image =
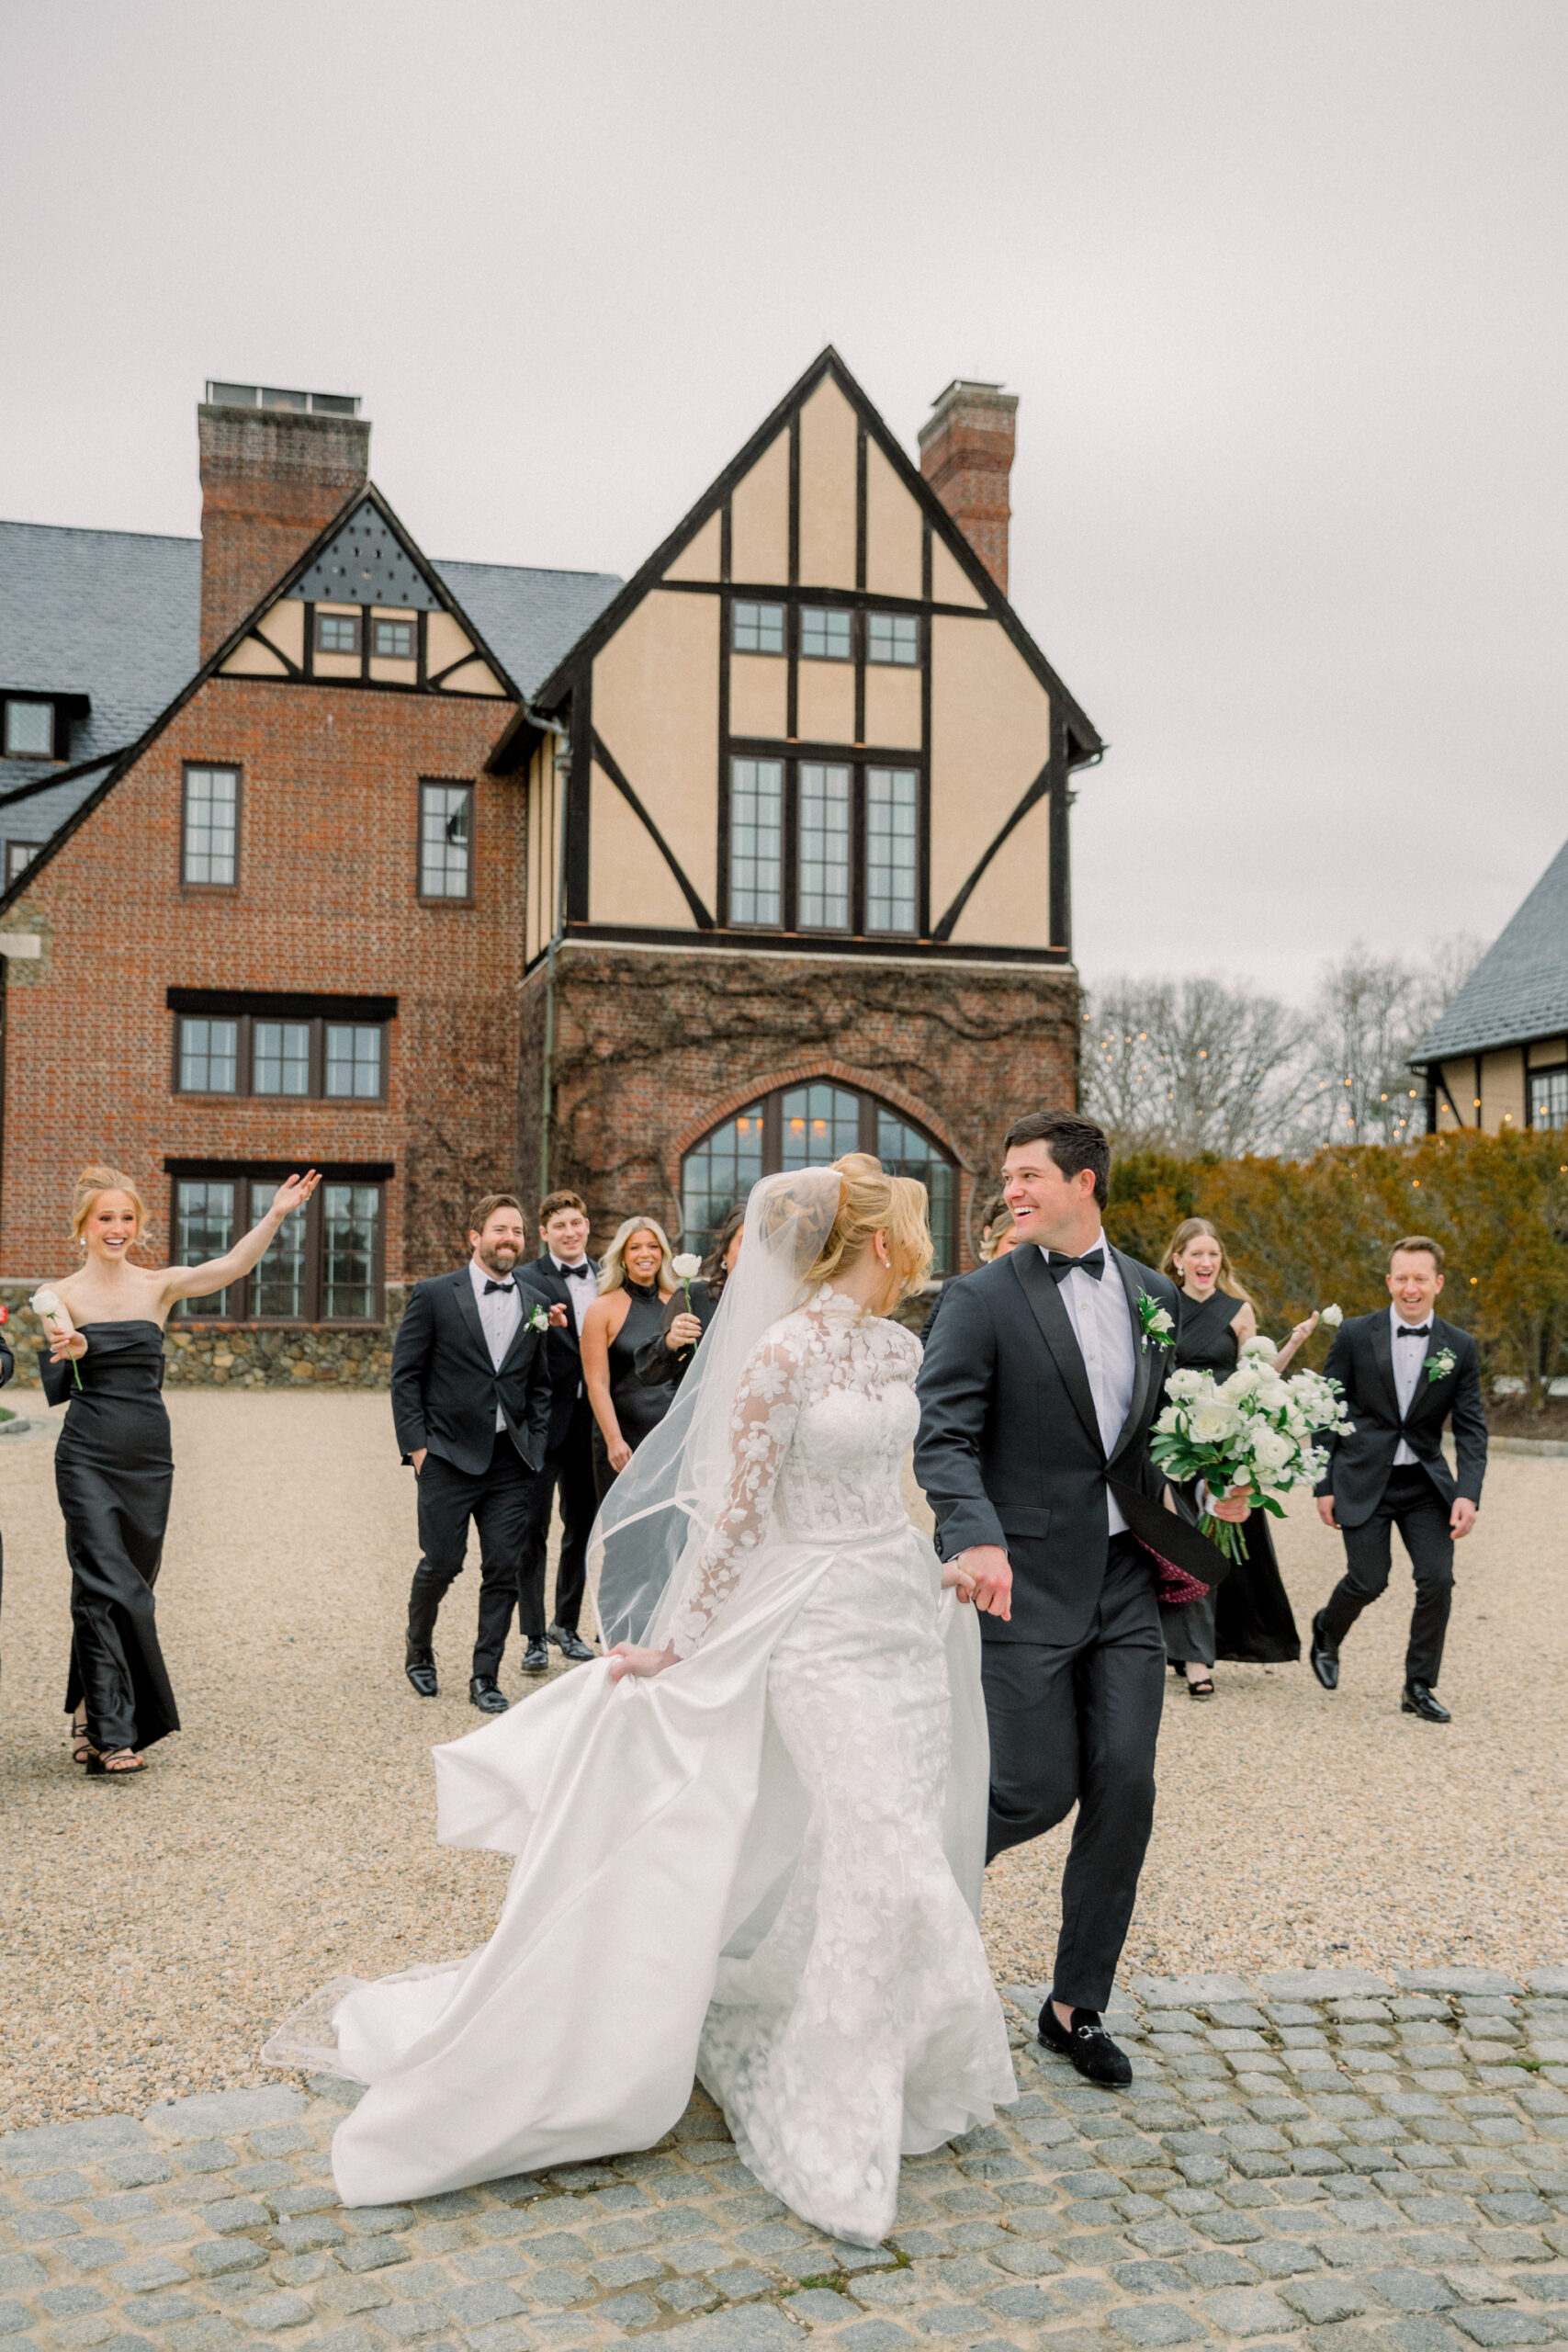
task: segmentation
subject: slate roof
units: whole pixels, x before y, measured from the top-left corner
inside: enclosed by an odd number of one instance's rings
[[[0,688],[87,695],[92,709],[71,727],[70,768],[104,759],[137,740],[199,667],[200,539],[0,521]],[[615,575],[444,561],[432,565],[526,695],[541,682],[622,584]],[[0,838],[45,841],[100,781],[101,772],[62,777],[55,763],[0,758]]]
[[[1445,1012],[1410,1056],[1412,1068],[1451,1055],[1480,1052],[1568,1032],[1568,847],[1566,843]]]

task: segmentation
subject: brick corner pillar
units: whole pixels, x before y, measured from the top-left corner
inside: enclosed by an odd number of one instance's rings
[[[369,421],[351,417],[205,403],[198,405],[199,474],[203,491],[200,653],[205,662],[368,478]]]
[[[919,434],[921,472],[1004,594],[1009,583],[1010,476],[1015,452],[1017,397],[992,384],[955,379],[937,399],[931,416]]]

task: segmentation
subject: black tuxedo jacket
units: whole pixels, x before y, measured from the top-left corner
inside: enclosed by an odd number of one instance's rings
[[[1340,1384],[1354,1432],[1324,1440],[1331,1457],[1315,1494],[1332,1494],[1340,1526],[1357,1527],[1370,1520],[1382,1501],[1400,1441],[1404,1438],[1445,1504],[1461,1496],[1479,1504],[1487,1459],[1487,1434],[1477,1349],[1471,1336],[1436,1316],[1407,1419],[1401,1419],[1393,1371],[1393,1338],[1388,1310],[1346,1320],[1336,1336],[1324,1372]],[[1459,1476],[1450,1474],[1439,1445],[1444,1426],[1451,1417]],[[1443,1377],[1429,1378],[1427,1366],[1446,1349],[1452,1351],[1455,1368]]]
[[[1067,1309],[1037,1245],[1025,1244],[946,1287],[916,1385],[922,1412],[914,1454],[916,1475],[937,1517],[937,1550],[948,1559],[978,1544],[1005,1547],[1014,1573],[1010,1622],[981,1615],[985,1639],[1058,1645],[1079,1641],[1089,1625],[1106,1574],[1109,1539],[1108,1494],[1112,1491],[1132,1532],[1152,1548],[1212,1586],[1224,1573],[1224,1558],[1186,1519],[1163,1508],[1167,1479],[1147,1456],[1149,1430],[1164,1402],[1172,1344],[1143,1346],[1136,1301],[1142,1290],[1169,1313],[1174,1341],[1178,1295],[1167,1278],[1112,1250],[1102,1281],[1121,1280],[1133,1333],[1135,1381],[1128,1415],[1109,1458],[1101,1442],[1089,1382]]]
[[[547,1354],[553,1393],[547,1442],[550,1452],[556,1452],[565,1441],[577,1405],[581,1399],[587,1411],[579,1339],[571,1295],[578,1287],[587,1289],[590,1300],[597,1295],[597,1261],[587,1260],[596,1280],[591,1284],[570,1282],[557,1272],[554,1260],[547,1252],[534,1261],[521,1263],[514,1269],[517,1279],[548,1305],[563,1304],[569,1311],[565,1326],[549,1330]]]
[[[461,1269],[420,1282],[412,1293],[395,1338],[390,1379],[395,1433],[405,1461],[423,1447],[471,1476],[480,1476],[491,1464],[497,1437],[494,1417],[499,1404],[511,1442],[530,1469],[538,1470],[545,1457],[552,1390],[544,1335],[527,1325],[535,1301],[528,1291],[521,1291],[522,1320],[499,1372],[492,1365],[468,1263]]]

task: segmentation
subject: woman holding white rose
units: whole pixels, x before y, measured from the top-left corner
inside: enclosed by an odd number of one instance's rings
[[[121,1778],[145,1769],[141,1751],[180,1725],[157,1635],[153,1602],[172,1487],[169,1422],[162,1398],[164,1327],[179,1299],[216,1294],[257,1265],[288,1214],[305,1204],[320,1181],[314,1170],[285,1180],[263,1220],[223,1257],[197,1266],[139,1267],[129,1254],[141,1236],[147,1211],[133,1179],[118,1169],[95,1165],[82,1171],[73,1200],[73,1229],[84,1254],[80,1269],[34,1299],[51,1344],[40,1370],[48,1402],[69,1407],[54,1461],[72,1578],[73,1646],[66,1706],[73,1718],[73,1757],[91,1771]]]
[[[1266,1663],[1299,1661],[1301,1643],[1278,1567],[1267,1512],[1254,1509],[1245,1524],[1246,1555],[1205,1598],[1176,1608],[1161,1603],[1160,1619],[1171,1668],[1185,1674],[1189,1695],[1200,1701],[1213,1697],[1215,1659]],[[1218,1383],[1235,1372],[1244,1345],[1258,1339],[1256,1311],[1237,1282],[1226,1250],[1211,1221],[1191,1216],[1179,1224],[1162,1260],[1161,1270],[1179,1285],[1179,1318],[1174,1368],[1213,1373]],[[1276,1372],[1282,1372],[1317,1326],[1315,1314],[1295,1327],[1284,1347],[1270,1359]]]
[[[596,1492],[600,1503],[640,1442],[660,1422],[675,1398],[674,1384],[645,1385],[637,1377],[636,1358],[649,1341],[661,1335],[666,1306],[677,1289],[670,1242],[661,1226],[649,1216],[634,1216],[623,1222],[601,1262],[597,1296],[584,1316],[581,1340],[583,1379],[593,1417],[592,1456]]]

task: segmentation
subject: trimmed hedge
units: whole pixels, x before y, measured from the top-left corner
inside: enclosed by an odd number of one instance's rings
[[[1526,1380],[1534,1404],[1545,1381],[1568,1366],[1568,1132],[1537,1131],[1428,1136],[1414,1147],[1348,1146],[1325,1148],[1307,1160],[1181,1159],[1135,1147],[1114,1159],[1105,1228],[1116,1245],[1156,1267],[1179,1220],[1197,1214],[1213,1221],[1258,1310],[1260,1329],[1280,1339],[1310,1310],[1336,1301],[1350,1315],[1384,1304],[1387,1250],[1403,1234],[1427,1234],[1443,1245],[1448,1263],[1439,1312],[1475,1336],[1488,1377],[1510,1374]],[[1327,1334],[1318,1333],[1307,1354],[1318,1365],[1326,1353]]]

